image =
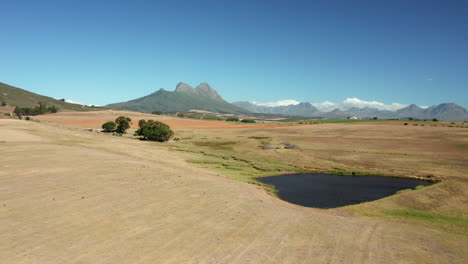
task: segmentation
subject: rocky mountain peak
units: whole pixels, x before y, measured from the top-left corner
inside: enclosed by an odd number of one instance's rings
[[[195,89],[198,94],[204,96],[208,97],[214,100],[223,101],[224,101],[221,96],[217,93],[217,91],[213,89],[210,85],[204,82],[200,83]]]
[[[195,89],[189,85],[183,82],[179,82],[176,87],[175,92],[183,92],[196,93]]]

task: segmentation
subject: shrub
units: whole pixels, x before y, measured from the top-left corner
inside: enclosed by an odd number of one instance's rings
[[[102,125],[102,129],[103,127],[104,132],[113,132],[116,127],[116,123],[112,121],[109,121],[105,123]]]
[[[32,119],[28,116],[24,119],[28,121]]]
[[[20,118],[23,116],[32,116],[39,115],[47,113],[55,113],[59,111],[59,107],[53,106],[47,107],[46,103],[39,102],[39,106],[33,107],[35,108],[25,107],[20,107],[16,106],[14,110],[14,113]]]
[[[238,118],[230,117],[231,118],[227,118],[226,121],[233,122],[237,122],[240,120]]]
[[[373,117],[373,120],[378,120],[378,117]]]
[[[51,106],[47,108],[47,111],[51,113],[57,113],[59,110],[59,108],[55,106]]]
[[[143,139],[156,141],[163,142],[168,141],[174,134],[173,132],[167,124],[157,121],[152,120],[148,120],[145,124],[141,125],[143,126],[135,132],[135,134],[142,137]]]
[[[435,118],[433,119],[432,120],[432,121],[437,122],[439,121],[437,120],[439,119]]]
[[[129,117],[119,116],[115,121],[115,122],[117,126],[115,130],[115,132],[119,133],[120,134],[125,134],[127,129],[130,128],[131,120]]]
[[[256,123],[256,121],[251,119],[244,119],[240,122],[245,123]]]
[[[2,101],[1,104],[1,106],[6,106],[6,102],[4,101]]]
[[[161,115],[162,113],[162,111],[161,111],[155,110],[157,111],[153,111],[152,114],[157,115]]]
[[[404,123],[405,126],[409,125],[407,124],[409,123]]]
[[[139,120],[138,124],[139,128],[143,128],[141,127],[146,124],[146,121],[144,119],[140,119],[142,120]]]

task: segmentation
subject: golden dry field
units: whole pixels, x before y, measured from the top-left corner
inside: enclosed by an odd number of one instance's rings
[[[465,263],[468,256],[468,131],[466,126],[440,123],[395,121],[372,123],[288,125],[272,123],[247,125],[217,121],[186,119],[119,111],[65,112],[33,117],[41,122],[7,119],[0,119],[0,263],[320,263]],[[271,188],[254,181],[257,176],[309,171],[424,178],[441,182],[418,190],[407,190],[381,200],[333,209],[314,209],[291,204],[276,198]],[[136,125],[139,118],[161,120],[175,129],[175,138],[167,143],[141,141],[132,136],[134,129],[122,137],[98,132],[101,124],[120,115],[130,116]],[[282,149],[281,143],[295,144],[298,149]],[[264,149],[267,144],[275,148]]]

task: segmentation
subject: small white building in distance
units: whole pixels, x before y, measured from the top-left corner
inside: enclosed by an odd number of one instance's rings
[[[359,118],[354,116],[350,117],[347,117],[347,119],[356,120],[360,119]]]

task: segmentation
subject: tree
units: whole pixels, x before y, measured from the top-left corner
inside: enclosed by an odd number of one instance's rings
[[[378,120],[378,117],[373,117],[373,120]]]
[[[245,123],[256,123],[256,121],[251,119],[244,119],[240,122]]]
[[[438,119],[437,118],[433,118],[432,121],[437,122],[438,122]]]
[[[18,116],[19,119],[21,119],[23,114],[23,109],[20,107],[16,106],[13,112],[14,112],[14,114]]]
[[[238,118],[230,117],[231,118],[227,118],[226,121],[233,122],[237,122],[240,120]]]
[[[57,113],[59,110],[59,108],[55,106],[52,106],[48,107],[47,111],[51,113]]]
[[[43,114],[49,111],[48,110],[48,109],[46,104],[42,102],[39,102],[39,107],[38,105],[35,109],[35,111],[37,115],[39,114]]]
[[[162,113],[162,111],[161,111],[155,110],[157,111],[153,111],[152,114],[159,115],[163,114]]]
[[[6,106],[7,105],[5,101],[2,101],[1,104],[1,106]]]
[[[104,132],[110,132],[114,131],[114,130],[116,127],[116,123],[112,121],[109,121],[105,123],[102,126],[102,127],[104,130]]]
[[[151,120],[149,120],[143,124],[142,125],[134,134],[140,136],[144,139],[157,141],[162,142],[168,141],[174,134],[173,132],[167,124],[157,121]]]
[[[144,119],[140,119],[142,120],[139,120],[138,124],[139,128],[143,128],[141,127],[146,124],[146,121]]]
[[[126,133],[126,131],[129,127],[130,129],[131,120],[129,117],[119,116],[115,121],[115,122],[117,126],[115,130],[115,132],[122,134]]]

